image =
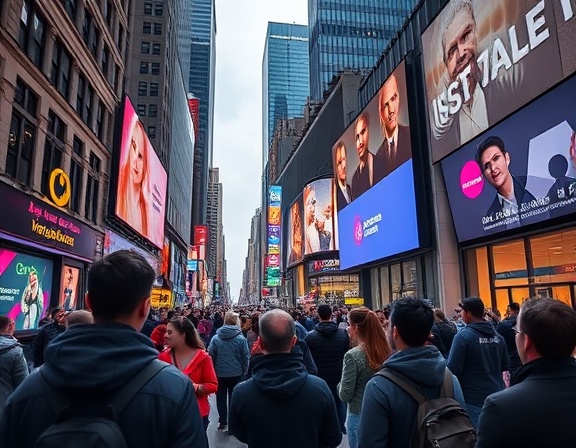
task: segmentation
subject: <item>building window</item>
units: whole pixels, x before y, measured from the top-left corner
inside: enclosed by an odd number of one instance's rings
[[[19,43],[20,47],[28,56],[38,68],[42,68],[43,51],[45,40],[45,21],[36,11],[32,6],[32,0],[24,0],[22,6],[20,18]]]
[[[137,108],[138,114],[141,117],[145,117],[146,115],[146,111],[147,107],[146,104],[138,104]]]
[[[147,86],[147,82],[141,81],[139,82],[138,95],[141,96],[147,96],[147,92],[148,88]]]
[[[100,40],[100,32],[98,28],[94,26],[92,36],[90,48],[90,50],[95,59],[98,60],[98,51],[97,53],[99,38]]]
[[[152,15],[153,6],[152,3],[144,3],[144,14],[147,15]]]
[[[158,83],[150,83],[150,96],[158,96]]]
[[[91,46],[91,41],[93,22],[93,18],[91,14],[86,10],[85,9],[85,14],[83,23],[82,34],[83,39],[87,47],[90,48]]]
[[[111,86],[112,85],[116,90],[117,85],[116,83],[116,79],[118,71],[118,66],[114,63],[112,64],[111,65],[111,71],[109,74],[108,80]]]
[[[77,213],[80,213],[80,203],[82,195],[83,175],[82,160],[84,149],[84,144],[76,135],[74,137],[72,148],[73,149],[70,170],[71,196],[69,205],[71,210]]]
[[[88,85],[87,93],[86,94],[85,109],[82,118],[85,123],[90,127],[91,127],[92,119],[92,104],[94,96],[94,91],[90,85]]]
[[[151,74],[154,75],[159,75],[160,67],[160,63],[154,62],[152,63]]]
[[[99,182],[101,163],[100,159],[92,152],[90,154],[90,171],[86,188],[86,199],[85,203],[84,216],[89,220],[96,223],[99,191]]]
[[[77,98],[76,105],[76,111],[80,117],[84,109],[85,96],[87,83],[85,77],[80,74],[78,78]]]
[[[90,126],[92,118],[92,103],[94,92],[92,88],[88,83],[86,79],[83,75],[79,75],[78,81],[77,102],[76,106],[76,110],[78,114],[85,123]]]
[[[156,3],[158,4],[155,4],[154,12],[156,16],[162,16],[163,14],[163,6],[164,5]]]
[[[149,72],[149,63],[147,62],[141,61],[140,72],[140,74],[148,74]]]
[[[148,126],[148,136],[150,139],[151,140],[155,140],[156,138],[156,126]]]
[[[110,51],[107,45],[104,45],[103,47],[101,63],[103,75],[107,78],[109,67]]]
[[[142,41],[141,44],[141,53],[144,54],[149,54],[150,52],[150,42],[144,41]]]
[[[161,35],[162,33],[162,24],[160,23],[154,23],[154,34],[157,35]]]
[[[67,12],[69,16],[72,20],[74,22],[76,21],[77,7],[77,0],[64,0],[64,5]]]
[[[46,134],[46,138],[44,148],[44,153],[42,169],[41,190],[44,195],[49,196],[50,188],[49,182],[51,173],[54,169],[61,168],[62,156],[64,149],[64,143],[66,131],[66,126],[60,118],[50,109],[48,116],[48,122]]]
[[[109,28],[111,28],[112,22],[112,20],[113,8],[110,0],[106,0],[104,3],[104,10],[103,14],[106,18],[106,22]]]
[[[143,22],[143,34],[151,34],[152,25],[151,22]]]
[[[68,100],[68,93],[71,63],[71,59],[69,54],[64,47],[61,41],[57,39],[54,44],[52,59],[51,82],[64,97]]]
[[[161,44],[159,43],[152,43],[152,54],[155,55],[160,55],[161,51]]]
[[[105,107],[102,101],[98,101],[98,107],[97,111],[95,128],[95,132],[98,138],[102,142],[104,142],[104,119],[106,111]]]
[[[148,109],[149,117],[157,117],[157,105],[155,104],[150,104]]]

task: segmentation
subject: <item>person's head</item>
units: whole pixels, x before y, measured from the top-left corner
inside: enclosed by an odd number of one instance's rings
[[[251,329],[252,323],[251,318],[252,317],[246,314],[242,314],[240,317],[241,323],[241,330],[244,332],[246,332]]]
[[[133,251],[127,250],[119,250],[108,255],[94,263],[88,273],[88,290],[86,294],[86,302],[94,317],[95,322],[109,322],[118,321],[127,323],[140,331],[148,315],[150,307],[150,297],[152,285],[155,278],[155,272],[143,256]]]
[[[364,163],[367,159],[368,155],[369,137],[369,119],[367,113],[362,113],[357,119],[355,125],[355,136],[356,146],[358,154],[359,159]]]
[[[178,317],[179,318],[174,318],[169,321],[166,326],[166,331],[164,339],[165,344],[177,350],[185,346],[192,348],[204,349],[206,347],[194,325],[188,318],[184,318]]]
[[[440,309],[439,308],[435,308],[433,309],[435,321],[438,323],[446,320],[444,312]]]
[[[13,335],[13,334],[15,330],[15,323],[14,319],[4,315],[0,315],[0,334],[5,335]]]
[[[347,171],[346,166],[346,148],[344,142],[340,141],[337,145],[335,152],[335,157],[336,173],[339,184],[344,187],[346,184]]]
[[[69,285],[70,284],[71,284],[74,278],[74,276],[73,272],[71,268],[69,268],[66,270],[66,274],[65,277]]]
[[[485,307],[483,302],[480,298],[476,297],[468,297],[464,298],[460,304],[460,308],[462,309],[462,317],[463,321],[467,324],[476,321],[483,320],[484,316]]]
[[[349,336],[352,341],[362,345],[367,356],[370,368],[375,369],[379,368],[382,364],[391,354],[391,350],[385,333],[383,327],[375,313],[366,307],[360,307],[351,310],[348,314],[348,319],[349,323],[348,330]]]
[[[304,202],[304,206],[306,221],[306,226],[308,226],[314,222],[315,215],[316,195],[314,190],[311,185],[307,185],[304,190],[303,198]]]
[[[60,325],[65,325],[66,321],[66,311],[60,307],[56,307],[51,311],[50,315],[52,320]]]
[[[515,329],[516,334],[515,341],[522,364],[540,358],[557,358],[570,357],[576,347],[576,311],[569,306],[557,300],[549,298],[527,300],[521,307]]]
[[[239,326],[239,314],[233,311],[227,311],[225,315],[224,320],[224,324],[227,325],[232,325]]]
[[[390,318],[390,331],[393,348],[400,350],[410,347],[419,347],[424,346],[427,342],[434,322],[434,318],[432,309],[427,303],[422,300],[413,298],[403,298],[392,303]]]
[[[445,18],[442,35],[442,42],[443,60],[445,64],[450,82],[454,81],[463,70],[472,63],[475,67],[478,56],[478,47],[476,33],[476,23],[472,6],[471,0],[453,0],[446,7],[443,13]]]
[[[38,276],[36,270],[32,269],[29,274],[28,277],[28,281],[30,286],[33,288],[37,287],[38,283]]]
[[[94,320],[91,312],[87,310],[75,310],[66,315],[66,327],[68,328],[73,325],[80,324],[93,324]]]
[[[400,100],[396,75],[392,74],[384,84],[380,91],[378,104],[379,108],[379,114],[383,135],[388,138],[392,137],[398,126],[398,117],[400,105]]]
[[[295,322],[287,312],[279,309],[274,309],[263,314],[259,320],[259,335],[261,348],[265,354],[285,353],[289,353],[294,345],[297,341],[295,326]]]
[[[130,170],[129,175],[131,183],[141,185],[146,176],[146,173],[148,161],[148,151],[146,134],[142,123],[138,119],[135,124],[130,144],[128,161]]]
[[[327,321],[331,320],[332,314],[332,310],[330,306],[325,304],[319,305],[317,311],[320,321]]]
[[[511,181],[511,176],[509,171],[510,157],[501,138],[496,136],[490,136],[481,142],[477,149],[476,160],[486,180],[499,192],[503,186]]]
[[[510,303],[507,308],[507,312],[509,316],[516,316],[518,315],[520,310],[520,306],[518,303],[514,302],[512,303]]]

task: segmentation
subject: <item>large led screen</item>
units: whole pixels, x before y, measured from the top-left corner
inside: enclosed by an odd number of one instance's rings
[[[289,267],[303,260],[304,243],[303,222],[302,215],[303,217],[302,196],[300,195],[290,207],[287,222],[287,228],[286,232],[287,239],[286,262],[286,266]]]
[[[333,178],[317,179],[305,186],[303,193],[304,225],[304,255],[308,255],[320,252],[329,251],[339,249],[336,245],[333,199]]]
[[[17,330],[26,330],[37,329],[39,320],[45,313],[49,306],[52,287],[53,269],[53,262],[47,259],[19,253],[4,249],[0,249],[0,315],[6,315],[15,321]]]
[[[405,66],[403,61],[385,82],[377,94],[334,145],[332,151],[335,179],[334,184],[337,208],[341,269],[346,269],[419,247],[412,159],[412,148],[408,115]]]
[[[422,36],[422,41],[431,145],[433,161],[437,161],[518,109],[576,70],[576,46],[574,42],[576,22],[573,0],[451,0]]]
[[[576,78],[573,77],[453,154],[441,162],[456,231],[459,241],[466,241],[539,222],[576,211],[576,140],[574,131],[576,127]]]
[[[118,217],[132,228],[159,248],[163,246],[164,230],[164,222],[167,186],[167,174],[153,148],[143,126],[129,99],[125,97],[120,148],[120,154],[115,212]]]

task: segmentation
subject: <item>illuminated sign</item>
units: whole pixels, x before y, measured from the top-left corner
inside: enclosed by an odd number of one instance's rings
[[[308,270],[310,274],[334,271],[339,271],[340,263],[339,259],[328,259],[326,260],[318,260],[308,263]]]
[[[59,168],[52,171],[49,180],[49,190],[50,196],[52,200],[57,206],[62,207],[66,206],[70,200],[71,194],[71,185],[70,180],[68,176],[62,169]]]
[[[281,224],[281,204],[282,190],[281,186],[273,185],[268,189],[267,232],[267,246],[265,262],[266,270],[266,275],[265,282],[266,286],[280,286],[280,246]]]

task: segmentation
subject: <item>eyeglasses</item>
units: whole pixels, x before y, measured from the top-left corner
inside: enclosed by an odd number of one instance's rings
[[[521,334],[525,335],[527,334],[517,328],[517,326],[513,326],[512,329],[515,333],[516,334]]]

